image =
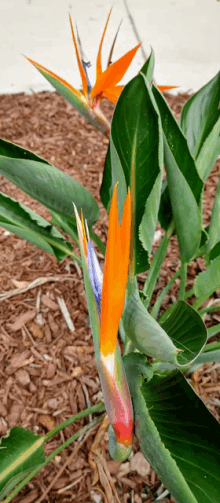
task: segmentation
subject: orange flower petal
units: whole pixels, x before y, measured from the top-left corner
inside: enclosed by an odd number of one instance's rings
[[[78,65],[82,81],[83,88],[83,92],[86,97],[88,96],[88,85],[87,80],[83,67],[82,63],[80,58],[78,49],[74,32],[71,16],[69,14],[69,19],[71,28],[72,36],[74,44],[77,60]]]
[[[31,59],[27,57],[25,58],[30,62],[39,70],[43,70],[43,71],[48,73],[51,77],[53,77],[63,84],[68,88],[75,94],[82,99],[83,95],[80,91],[77,90],[71,85],[66,81],[53,72],[49,70],[45,67],[39,64]]]
[[[100,43],[97,57],[96,68],[96,80],[97,82],[100,78],[102,74],[102,70],[101,57],[102,47],[105,35],[109,20],[112,10],[112,8],[111,8],[109,13],[107,19],[102,36]]]
[[[171,86],[167,85],[166,87],[166,85],[164,86],[156,85],[156,86],[159,90],[163,92],[163,91],[170,90],[176,88],[180,87],[178,86]]]
[[[119,97],[124,87],[124,85],[119,85],[117,86],[111,87],[107,89],[107,90],[103,92],[103,97],[107,98],[110,101],[115,104],[116,104]]]
[[[138,44],[136,47],[129,51],[122,57],[107,68],[96,82],[91,92],[91,98],[95,97],[101,93],[105,92],[109,88],[111,88],[117,84],[123,77],[131,63],[137,51],[141,44]]]
[[[113,192],[110,214],[108,236],[106,249],[103,284],[102,295],[101,316],[100,337],[100,351],[104,357],[115,352],[117,341],[117,335],[119,323],[123,309],[126,289],[129,260],[130,239],[131,217],[131,199],[129,191],[125,203],[121,226],[119,223],[118,218],[117,185],[116,185]]]
[[[88,247],[86,235],[84,223],[83,214],[81,209],[81,218],[82,232],[83,240],[82,238],[84,253],[86,258],[88,261]]]

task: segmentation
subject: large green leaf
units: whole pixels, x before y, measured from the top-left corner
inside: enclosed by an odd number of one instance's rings
[[[205,344],[207,339],[207,329],[200,315],[188,304],[184,301],[181,300],[176,302],[169,311],[169,316],[161,324],[162,327],[177,347],[183,351],[177,357],[179,365],[187,365],[197,358]]]
[[[153,85],[153,92],[157,103],[161,118],[164,135],[164,158],[167,177],[167,186],[163,191],[161,198],[161,204],[159,216],[162,225],[167,228],[171,221],[171,215],[173,214],[180,249],[181,259],[184,262],[188,262],[195,254],[199,246],[201,237],[201,199],[203,186],[203,182],[199,176],[195,162],[189,150],[186,139],[183,134],[170,109],[164,98],[157,88]],[[166,212],[164,215],[164,207]],[[169,202],[169,195],[171,201]]]
[[[18,482],[24,478],[27,473],[43,463],[45,459],[44,454],[44,437],[40,436],[36,436],[33,432],[20,427],[11,428],[10,434],[0,440],[0,500],[7,495],[7,494]]]
[[[56,90],[59,94],[65,98],[78,112],[82,115],[94,126],[98,129],[105,135],[107,129],[105,121],[100,117],[97,116],[89,106],[82,94],[82,98],[78,96],[74,92],[74,91],[68,83],[59,79],[59,77],[42,67],[40,65],[34,64],[35,67],[46,79]]]
[[[53,226],[32,210],[23,204],[13,199],[2,193],[0,193],[0,226],[14,233],[20,237],[30,242],[55,256],[59,260],[63,260],[68,254],[73,255],[73,249],[70,243],[67,242],[61,233],[56,230]]]
[[[11,144],[12,156],[10,156],[10,146],[8,146],[8,151],[7,156],[0,154],[0,173],[17,186],[31,196],[46,206],[50,209],[66,216],[72,221],[74,220],[73,203],[74,202],[79,211],[83,210],[84,217],[87,221],[88,225],[92,225],[98,218],[98,206],[94,198],[86,189],[67,174],[52,166],[43,161],[27,160],[24,155],[20,158],[13,157],[15,145]]]
[[[131,353],[123,358],[133,402],[135,421],[135,431],[144,455],[157,472],[164,484],[178,503],[219,503],[220,485],[220,444],[219,425],[193,390],[181,372],[177,370],[163,374],[157,373],[152,377],[152,368],[144,356],[136,353]]]
[[[220,118],[219,118],[213,128],[204,142],[198,156],[196,160],[196,165],[199,173],[203,181],[205,181],[209,174],[214,164],[220,153]]]
[[[209,260],[210,253],[213,248],[219,243],[220,243],[220,180],[219,180],[216,191],[214,203],[212,210],[212,212],[211,221],[209,227],[209,238],[206,249],[206,253],[208,253],[207,259]],[[218,245],[218,247],[220,253],[220,248]]]
[[[28,150],[16,144],[10,142],[4,139],[0,138],[0,155],[3,156],[18,159],[34,160],[45,164],[49,164],[46,160],[40,157],[31,151]]]
[[[197,275],[194,285],[194,293],[197,298],[195,303],[197,307],[199,306],[219,288],[220,288],[220,255],[215,260],[211,261],[209,267],[204,271]]]
[[[180,125],[187,139],[189,147],[194,158],[197,158],[206,140],[210,134],[220,115],[219,103],[220,101],[220,71],[218,74],[189,99],[185,104],[182,110]]]
[[[178,240],[181,261],[188,263],[194,256],[200,244],[201,238],[201,212],[190,186],[187,181],[176,162],[174,157],[165,139],[164,142],[165,146],[164,150],[165,154],[165,164],[166,168],[168,185],[176,232]]]
[[[155,101],[152,94],[151,89],[144,75],[140,74],[126,85],[118,101],[114,114],[112,123],[110,152],[107,154],[102,185],[100,194],[103,204],[108,207],[114,185],[116,181],[122,178],[122,168],[127,187],[131,187],[133,206],[134,258],[135,268],[135,275],[149,268],[148,259],[156,226],[162,179],[162,136],[160,119]],[[153,189],[154,197],[147,203]],[[149,217],[150,225],[146,226]],[[117,176],[118,166],[120,171]],[[142,228],[139,228],[142,221]]]

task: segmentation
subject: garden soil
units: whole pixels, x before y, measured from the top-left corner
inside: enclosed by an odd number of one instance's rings
[[[81,268],[68,257],[60,263],[54,257],[0,228],[0,436],[4,436],[10,428],[18,425],[29,429],[39,435],[43,435],[71,416],[100,401],[101,395],[92,341]],[[77,112],[56,93],[44,92],[30,95],[18,94],[0,96],[0,136],[35,152],[85,186],[95,196],[100,208],[100,220],[94,228],[104,243],[107,235],[107,215],[101,204],[99,194],[108,140],[83,119]],[[107,448],[107,432],[97,424],[88,434],[59,454],[13,499],[14,503],[47,503],[90,502],[117,503],[152,503],[165,490],[154,471],[144,459],[135,439],[133,458],[121,464],[110,459]],[[191,383],[216,418],[220,420],[220,364],[206,364],[191,376]],[[176,238],[172,237],[164,264],[157,283],[152,303],[180,265]],[[30,207],[49,221],[50,216],[47,210],[4,178],[0,176],[0,190]],[[220,158],[216,163],[206,183],[204,198],[204,223],[209,224],[216,186],[220,171]],[[54,449],[94,418],[85,418],[69,426],[50,440],[45,447],[47,457]],[[177,119],[189,94],[166,96]],[[188,290],[192,287],[195,275],[204,269],[204,260],[200,258],[188,266]],[[178,278],[164,301],[161,312],[176,300],[179,282]],[[220,322],[218,311],[206,316],[207,327]],[[102,106],[110,118],[114,107],[105,101]],[[165,494],[162,501],[167,503],[174,500]],[[139,276],[139,284],[142,288],[145,274]],[[154,243],[153,253],[160,242],[160,238]],[[220,291],[216,291],[215,297],[220,297]],[[99,254],[100,261],[103,265],[103,256]],[[73,324],[68,323],[68,313]]]

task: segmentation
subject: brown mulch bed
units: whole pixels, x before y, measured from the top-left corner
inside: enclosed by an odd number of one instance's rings
[[[0,293],[25,287],[37,278],[55,277],[53,281],[48,281],[17,295],[13,295],[0,303],[0,436],[5,435],[10,428],[18,424],[38,434],[43,434],[72,415],[100,401],[100,386],[96,367],[81,270],[69,257],[61,262],[43,251],[0,228]],[[56,93],[44,92],[27,96],[23,94],[0,96],[0,137],[14,142],[33,151],[73,177],[90,191],[96,199],[100,208],[100,221],[96,225],[96,230],[102,240],[106,240],[107,228],[106,213],[100,202],[99,193],[108,141],[88,123],[67,103]],[[65,450],[29,483],[13,501],[17,503],[46,502],[53,503],[108,501],[103,496],[110,473],[120,501],[124,503],[151,503],[164,490],[154,471],[144,464],[135,441],[136,462],[127,461],[119,467],[119,463],[110,460],[105,443],[98,481],[92,486],[94,474],[88,460],[88,456],[97,431],[97,427],[82,444],[75,455],[74,444]],[[207,364],[195,374],[192,383],[213,414],[220,420],[220,364]],[[175,236],[171,241],[155,291],[153,301],[180,265]],[[47,219],[50,213],[43,207],[1,176],[0,190],[26,204]],[[220,171],[219,159],[206,182],[204,205],[204,222],[209,223],[217,181]],[[46,456],[88,422],[87,418],[70,426],[46,444]],[[184,103],[189,96],[185,94],[177,96],[166,96],[177,118]],[[188,285],[191,289],[195,275],[205,268],[203,259],[198,259],[188,267]],[[178,279],[162,304],[165,310],[177,297]],[[64,301],[75,328],[70,330],[60,308],[60,299]],[[218,323],[220,318],[217,312],[206,316],[207,326]],[[111,117],[112,106],[106,102],[102,105]],[[103,459],[107,460],[105,473],[101,472],[105,463]],[[118,500],[112,492],[112,503]],[[167,497],[164,502],[175,501]],[[143,284],[143,275],[139,279]]]

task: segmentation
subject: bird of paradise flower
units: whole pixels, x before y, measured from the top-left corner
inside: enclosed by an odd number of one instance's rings
[[[80,219],[75,206],[75,212],[82,257],[86,265],[90,282],[95,298],[97,310],[99,317],[99,339],[96,354],[97,363],[107,412],[112,429],[110,435],[109,450],[114,459],[126,459],[131,451],[132,445],[133,413],[130,395],[123,365],[117,340],[118,328],[124,305],[129,261],[131,226],[131,198],[129,190],[126,199],[122,218],[119,224],[117,197],[117,184],[113,191],[109,220],[109,226],[105,257],[104,276],[98,262],[92,243],[86,233],[82,214]]]
[[[125,74],[141,44],[139,44],[113,63],[111,63],[111,59],[113,50],[117,36],[118,30],[114,39],[109,56],[106,71],[102,70],[101,58],[103,43],[105,35],[112,9],[111,9],[108,16],[101,39],[98,51],[96,65],[96,81],[93,88],[90,83],[87,70],[91,64],[86,59],[82,49],[82,45],[77,30],[77,40],[74,31],[72,21],[70,15],[69,17],[73,41],[75,49],[77,61],[82,81],[82,91],[77,90],[69,83],[54,73],[38,63],[29,58],[27,58],[64,98],[69,102],[92,124],[108,137],[110,136],[110,124],[100,108],[100,103],[103,98],[107,98],[115,105],[124,87],[123,85],[118,85]],[[171,89],[176,86],[156,86],[162,91]]]

